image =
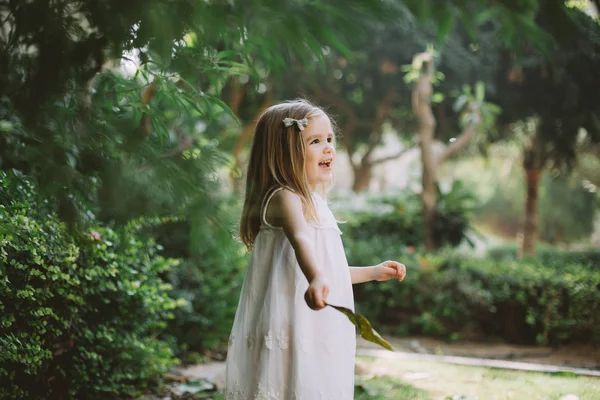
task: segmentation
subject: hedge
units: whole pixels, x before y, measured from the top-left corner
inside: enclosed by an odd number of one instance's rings
[[[353,265],[370,265],[385,259],[396,259],[406,264],[408,272],[404,282],[367,283],[355,287],[357,308],[379,324],[388,326],[394,334],[425,334],[453,339],[466,338],[485,340],[494,338],[513,343],[532,344],[550,344],[575,343],[600,344],[600,270],[574,263],[563,265],[559,270],[553,265],[544,267],[537,261],[499,261],[491,259],[464,259],[454,255],[418,256],[410,253],[410,249],[381,237],[357,241],[346,235],[345,241],[349,263]]]
[[[37,212],[35,189],[31,183],[17,174],[0,172],[0,323],[0,398],[19,399],[73,398],[87,399],[116,394],[133,396],[156,384],[175,362],[169,345],[155,337],[163,330],[177,302],[166,294],[171,288],[159,276],[174,266],[177,261],[159,256],[159,246],[141,235],[139,224],[131,224],[118,232],[105,227],[83,233],[70,232],[54,215]]]

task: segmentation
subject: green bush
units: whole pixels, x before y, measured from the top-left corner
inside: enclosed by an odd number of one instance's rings
[[[470,259],[461,259],[455,256],[448,257],[443,255],[411,258],[398,254],[397,259],[406,262],[408,271],[407,278],[400,286],[394,282],[361,285],[357,290],[357,307],[382,324],[390,326],[399,334],[426,334],[454,339],[467,336],[478,338],[495,337],[514,343],[558,344],[569,342],[600,344],[600,271],[594,271],[577,264],[564,265],[558,274],[555,267],[543,267],[537,263]]]
[[[592,271],[577,264],[564,264],[559,271],[552,267],[543,267],[538,264],[527,261],[500,262],[475,260],[465,260],[454,270],[448,270],[449,275],[455,272],[459,280],[469,286],[480,285],[482,295],[478,300],[487,312],[476,312],[471,316],[481,327],[485,326],[490,334],[498,334],[514,342],[546,344],[558,344],[568,342],[591,343],[596,344],[600,343],[600,270]]]
[[[177,303],[166,295],[171,288],[158,277],[175,265],[175,261],[158,256],[160,248],[152,241],[142,237],[139,224],[131,224],[117,232],[105,227],[86,234],[70,233],[55,215],[40,213],[35,201],[35,190],[30,182],[17,174],[0,172],[0,314],[0,398],[24,399],[67,398],[88,399],[113,394],[135,395],[156,383],[174,363],[170,346],[156,338],[171,317]]]
[[[413,246],[420,246],[423,242],[423,229],[422,206],[419,196],[413,193],[367,199],[367,205],[359,210],[353,210],[348,205],[340,204],[340,217],[349,222],[341,228],[354,240],[368,240],[372,238],[385,238],[396,245]],[[434,239],[438,246],[457,246],[464,239],[468,240],[466,235],[475,201],[471,194],[460,181],[456,180],[446,192],[438,187],[438,199],[436,211],[436,219],[434,227]]]
[[[562,250],[544,246],[538,246],[535,257],[526,257],[527,261],[533,263],[549,267],[561,268],[565,265],[572,264],[578,264],[585,267],[600,269],[600,250],[596,249],[582,250]],[[517,248],[515,244],[511,246],[499,246],[488,250],[488,257],[494,260],[513,261],[517,260]]]
[[[541,246],[537,257],[516,261],[514,246],[491,250],[489,259],[466,259],[449,249],[434,255],[421,255],[416,230],[410,230],[411,225],[420,220],[416,216],[417,204],[403,201],[407,198],[397,197],[395,207],[370,206],[371,213],[349,213],[348,224],[341,225],[345,250],[350,265],[372,265],[386,259],[395,259],[407,265],[408,274],[402,285],[392,281],[359,285],[354,288],[358,309],[381,325],[387,326],[396,334],[424,334],[456,339],[462,337],[481,339],[488,337],[498,337],[514,343],[545,343],[556,344],[568,342],[600,343],[600,284],[599,253],[596,249],[584,252],[564,252]]]
[[[233,238],[232,232],[228,229],[239,214],[239,205],[228,200],[222,202],[215,215],[219,215],[219,221],[212,217],[207,217],[194,223],[189,220],[176,221],[158,226],[156,233],[157,240],[164,246],[165,255],[182,259],[178,266],[170,270],[165,278],[173,285],[172,296],[184,300],[185,305],[174,310],[175,318],[170,321],[166,333],[170,338],[179,354],[191,351],[225,351],[232,324],[237,307],[238,299],[247,264],[247,253],[241,243]]]

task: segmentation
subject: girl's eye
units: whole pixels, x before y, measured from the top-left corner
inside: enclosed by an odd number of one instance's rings
[[[332,137],[328,137],[327,141],[329,142],[327,143],[332,143],[333,142],[333,138]]]
[[[320,143],[319,142],[319,141],[320,140],[317,139],[313,140],[310,144]]]

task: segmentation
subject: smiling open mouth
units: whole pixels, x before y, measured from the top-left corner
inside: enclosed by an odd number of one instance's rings
[[[331,158],[330,160],[326,160],[318,163],[320,167],[330,168],[333,160]]]

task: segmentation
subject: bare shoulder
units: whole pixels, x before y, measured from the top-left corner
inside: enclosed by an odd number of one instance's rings
[[[300,196],[292,191],[287,189],[283,189],[274,194],[268,206],[266,213],[266,219],[269,224],[276,226],[283,226],[286,220],[298,215],[303,216],[303,205]]]
[[[275,193],[270,203],[278,207],[292,207],[296,205],[301,205],[302,203],[300,196],[292,191],[285,188]]]

